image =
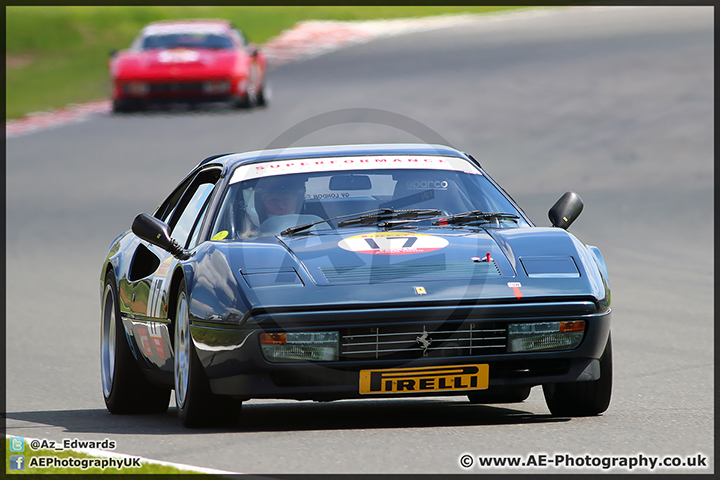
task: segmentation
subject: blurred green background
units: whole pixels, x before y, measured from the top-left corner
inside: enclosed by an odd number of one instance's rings
[[[110,50],[127,48],[144,25],[152,21],[189,18],[221,18],[229,20],[242,30],[251,42],[261,45],[297,23],[308,20],[339,20],[344,21],[419,17],[467,13],[480,14],[523,7],[496,6],[240,6],[7,6],[6,14],[6,120],[18,118],[29,113],[54,109],[109,97],[108,63]]]

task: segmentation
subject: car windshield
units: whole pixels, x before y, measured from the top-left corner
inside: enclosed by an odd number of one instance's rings
[[[420,225],[437,228],[466,228],[473,225],[501,228],[529,226],[509,200],[474,166],[464,159],[439,157],[419,158],[404,157],[391,160],[387,159],[343,157],[339,159],[299,160],[243,165],[235,169],[210,236],[215,240],[245,239],[300,232],[320,232],[355,226],[373,226]],[[452,222],[452,215],[469,214],[472,219]]]
[[[201,33],[173,33],[171,34],[156,34],[147,36],[142,40],[141,47],[142,50],[177,48],[223,49],[233,49],[233,43],[230,38],[221,35]]]

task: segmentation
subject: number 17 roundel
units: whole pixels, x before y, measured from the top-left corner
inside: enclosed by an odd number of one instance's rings
[[[340,248],[357,253],[381,255],[392,255],[413,254],[431,252],[446,247],[449,243],[445,238],[424,234],[401,232],[374,232],[376,233],[363,234],[345,238],[337,244]]]

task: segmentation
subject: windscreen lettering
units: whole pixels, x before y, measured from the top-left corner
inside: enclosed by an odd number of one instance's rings
[[[233,184],[242,181],[268,176],[302,173],[325,172],[349,170],[415,169],[430,169],[456,171],[472,174],[480,174],[480,171],[467,161],[461,158],[432,156],[417,157],[413,156],[394,156],[392,157],[350,157],[267,162],[240,166],[235,170],[230,183]]]

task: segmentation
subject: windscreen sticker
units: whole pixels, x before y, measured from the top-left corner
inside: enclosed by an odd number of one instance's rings
[[[411,191],[420,190],[424,191],[430,189],[439,190],[444,191],[448,189],[449,183],[447,180],[435,180],[430,179],[426,180],[421,180],[405,181],[405,190]]]
[[[200,59],[200,55],[197,51],[184,49],[178,49],[174,50],[165,50],[158,53],[158,61],[161,63],[189,63],[196,62]]]
[[[329,193],[318,193],[306,194],[305,197],[306,200],[314,199],[315,200],[336,199],[343,198],[349,198],[353,195],[349,192],[333,192]]]
[[[481,175],[480,171],[468,161],[462,158],[435,156],[388,156],[386,157],[335,157],[327,158],[272,161],[240,166],[235,171],[230,182],[232,184],[243,181],[267,176],[304,173],[358,170],[418,169],[448,170]],[[419,182],[418,188],[422,188]]]
[[[176,22],[175,23],[163,25],[151,25],[144,28],[142,33],[146,36],[155,35],[182,34],[223,34],[227,31],[223,24],[219,24],[210,22],[206,23]]]
[[[358,235],[343,239],[337,244],[340,248],[357,253],[380,255],[396,255],[426,253],[444,248],[450,243],[445,238],[424,234],[401,232],[377,232],[373,233]]]

